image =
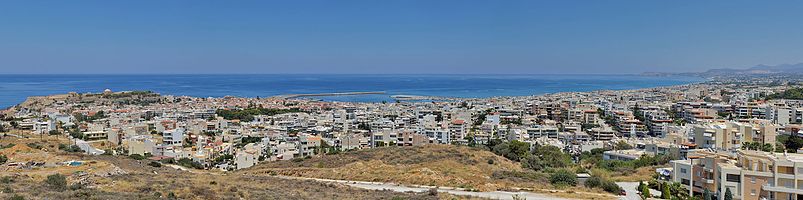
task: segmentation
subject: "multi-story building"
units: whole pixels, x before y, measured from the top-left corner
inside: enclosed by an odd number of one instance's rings
[[[762,122],[754,124],[750,123],[728,122],[720,123],[705,125],[693,125],[691,134],[694,139],[695,144],[702,148],[707,148],[725,150],[732,150],[739,149],[744,142],[758,142],[762,144],[769,144],[775,146],[776,129],[774,125],[768,123]]]
[[[791,124],[799,124],[803,123],[803,108],[783,107],[771,107],[770,110],[768,119],[774,123],[779,125],[784,126]]]
[[[539,125],[529,128],[526,129],[527,133],[528,134],[530,139],[534,139],[544,137],[557,139],[558,137],[558,129],[557,127],[549,126],[542,126]]]
[[[181,146],[183,145],[184,133],[185,132],[183,128],[176,128],[178,129],[168,130],[164,131],[162,135],[162,140],[164,145],[175,146]]]
[[[448,129],[453,138],[451,139],[454,139],[461,140],[467,136],[466,125],[466,124],[465,120],[459,119],[455,119],[457,120],[452,120],[450,124],[449,125]]]
[[[399,132],[398,140],[396,144],[399,146],[419,146],[423,145],[428,144],[430,143],[430,139],[427,136],[412,132],[413,131],[404,131],[400,133]]]
[[[615,138],[615,131],[607,127],[605,128],[601,127],[597,127],[595,128],[591,128],[588,133],[591,137],[591,139],[601,141],[609,141]]]
[[[757,102],[750,102],[748,103],[742,104],[737,106],[736,109],[736,117],[744,119],[766,119],[768,109],[766,105],[755,103]]]
[[[700,195],[706,188],[720,199],[724,199],[724,193],[729,189],[733,195],[734,199],[752,200],[767,199],[803,199],[803,154],[789,153],[777,153],[748,150],[739,150],[736,154],[696,150],[690,160],[672,160],[673,172],[672,180],[680,183],[688,189],[690,180],[694,186],[693,192]]]

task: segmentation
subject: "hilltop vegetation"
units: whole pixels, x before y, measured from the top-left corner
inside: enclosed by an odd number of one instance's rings
[[[772,94],[767,96],[766,99],[786,99],[803,100],[803,87],[799,87],[801,88],[794,88],[786,90],[784,92]]]
[[[261,108],[247,108],[245,109],[230,110],[222,109],[218,109],[216,112],[217,115],[222,117],[225,119],[230,120],[237,119],[243,121],[250,121],[254,120],[255,115],[274,115],[288,113],[304,112],[298,108],[283,109]]]

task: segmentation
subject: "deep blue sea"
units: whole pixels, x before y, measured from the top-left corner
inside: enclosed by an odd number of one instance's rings
[[[116,91],[149,90],[163,94],[208,97],[236,96],[245,97],[266,97],[285,94],[344,92],[365,91],[384,91],[388,94],[376,95],[334,96],[313,98],[329,101],[354,101],[371,102],[392,101],[391,95],[405,94],[410,95],[462,97],[522,96],[557,92],[632,89],[684,84],[704,81],[703,79],[688,77],[656,77],[632,75],[275,75],[264,74],[260,75],[0,75],[0,108],[15,105],[24,101],[26,97],[77,92],[101,92],[106,88]]]

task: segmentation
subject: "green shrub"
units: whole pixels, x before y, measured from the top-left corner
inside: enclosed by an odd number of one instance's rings
[[[188,158],[182,158],[177,161],[178,165],[190,168],[201,169],[203,169],[203,165]]]
[[[77,145],[71,145],[59,144],[59,149],[64,151],[67,152],[77,153],[78,152],[84,152],[84,151],[80,149]]]
[[[147,165],[154,167],[160,167],[162,166],[161,163],[154,161],[151,162]]]
[[[76,183],[69,186],[70,191],[71,190],[79,190],[85,188],[85,185],[84,184]]]
[[[11,200],[24,200],[26,199],[22,196],[16,194],[12,196],[8,199]]]
[[[1,178],[0,179],[0,183],[7,184],[14,182],[14,181],[13,177],[9,176],[5,176]]]
[[[42,149],[42,146],[40,144],[34,143],[28,143],[27,146],[34,149]]]
[[[593,177],[588,178],[584,184],[584,186],[588,188],[592,188],[601,187],[603,183],[603,181],[600,177],[596,176],[591,176]]]
[[[129,156],[129,157],[135,160],[141,160],[145,159],[145,157],[141,155],[137,154],[132,154],[130,155]]]
[[[622,188],[614,182],[609,180],[607,180],[603,182],[602,188],[607,192],[617,194],[619,193],[624,189]]]
[[[577,183],[577,175],[565,169],[561,169],[551,175],[549,180],[551,184],[556,185],[564,185],[575,186]]]
[[[67,184],[66,177],[60,174],[53,174],[46,177],[48,178],[45,181],[45,185],[46,185],[51,189],[58,191],[63,191],[67,189]]]

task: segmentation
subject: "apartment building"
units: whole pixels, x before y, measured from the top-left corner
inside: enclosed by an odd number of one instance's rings
[[[536,125],[536,126],[529,128],[525,129],[530,139],[534,139],[543,137],[557,139],[558,137],[558,128],[553,126],[546,126]]]
[[[419,146],[427,144],[431,143],[430,142],[429,137],[410,131],[406,131],[399,133],[399,135],[398,140],[396,144],[399,146]]]
[[[702,150],[696,150],[690,160],[676,160],[669,162],[673,165],[672,180],[680,183],[688,189],[691,181],[695,195],[699,195],[706,189],[715,194],[719,200],[723,200],[725,191],[730,190],[733,195],[734,199],[751,200],[769,199],[792,200],[803,199],[803,154],[789,153],[778,153],[747,150],[740,150],[734,154],[721,151],[717,152]]]
[[[176,128],[178,129],[164,131],[162,135],[163,137],[163,144],[166,145],[175,146],[179,146],[179,147],[183,145],[184,134],[185,130],[182,128]]]
[[[672,124],[672,120],[666,112],[659,110],[653,110],[655,111],[644,112],[645,116],[645,122],[649,132],[651,136],[661,137],[665,137],[667,132],[666,128]]]
[[[453,119],[449,125],[448,129],[453,138],[451,139],[461,140],[467,136],[467,132],[466,130],[467,124],[465,120],[459,119],[455,119],[454,121]]]
[[[377,132],[373,132],[371,137],[370,138],[369,137],[371,146],[374,147],[382,146],[395,145],[394,143],[399,140],[398,139],[398,133],[394,131],[392,131],[388,129],[387,129],[382,130]]]
[[[724,150],[730,150],[739,149],[744,142],[758,142],[765,144],[775,145],[776,131],[776,126],[765,121],[760,121],[756,123],[751,123],[729,122],[704,125],[693,125],[691,135],[693,136],[695,144],[702,148],[708,148]]]
[[[440,129],[425,129],[419,132],[426,136],[434,143],[445,144],[451,144],[451,140],[450,132],[446,130]]]
[[[737,106],[735,112],[736,117],[744,119],[748,119],[752,118],[759,119],[766,119],[767,114],[769,109],[768,110],[768,106],[763,104],[759,104],[755,102],[748,102],[750,103],[745,103]]]
[[[803,123],[803,108],[783,107],[772,107],[770,110],[768,119],[774,123],[779,125],[784,126],[791,124],[799,124]]]

